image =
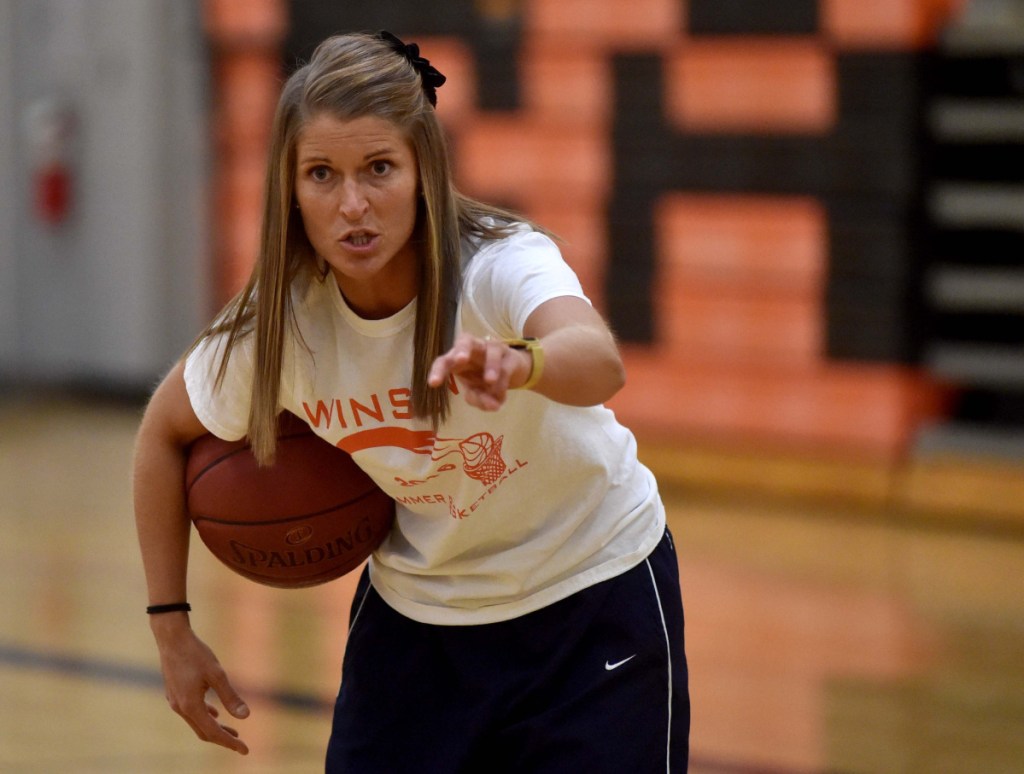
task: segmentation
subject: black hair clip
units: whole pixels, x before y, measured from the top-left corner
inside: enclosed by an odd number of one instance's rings
[[[419,74],[423,85],[424,91],[431,105],[436,106],[437,102],[436,89],[446,82],[446,77],[430,64],[429,60],[420,56],[419,47],[416,43],[406,44],[396,36],[389,32],[381,30],[376,37],[387,44],[397,53],[405,57]]]

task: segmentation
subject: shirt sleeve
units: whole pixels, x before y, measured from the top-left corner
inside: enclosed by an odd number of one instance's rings
[[[522,231],[484,248],[478,256],[479,264],[472,267],[470,275],[473,288],[471,294],[478,313],[503,335],[521,335],[526,320],[535,309],[548,300],[564,296],[578,297],[588,301],[577,276],[563,258],[556,244],[543,233],[532,231]]]
[[[227,334],[217,334],[202,341],[189,355],[185,363],[184,376],[188,396],[198,419],[210,433],[224,440],[231,441],[243,438],[247,434],[253,366],[252,348],[254,336],[249,335],[237,340],[229,358],[223,380],[218,385],[216,378],[227,338]]]

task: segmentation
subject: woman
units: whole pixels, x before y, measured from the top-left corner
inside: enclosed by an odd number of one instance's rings
[[[190,628],[185,592],[189,527],[181,484],[187,444],[207,431],[229,440],[247,436],[261,462],[273,460],[277,414],[284,409],[306,419],[317,434],[348,452],[397,502],[396,523],[358,583],[327,759],[328,772],[585,771],[686,771],[689,708],[676,558],[653,475],[637,462],[634,438],[602,404],[623,385],[623,369],[614,339],[547,235],[519,218],[459,195],[452,185],[446,145],[433,109],[443,77],[413,46],[384,33],[331,37],[285,84],[274,121],[260,253],[250,282],[155,391],[140,428],[136,456],[136,519],[168,701],[202,739],[245,753],[248,747],[203,698],[211,687],[232,716],[243,719],[249,711],[213,655]]]

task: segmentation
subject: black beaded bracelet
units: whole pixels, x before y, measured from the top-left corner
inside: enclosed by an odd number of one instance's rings
[[[186,602],[174,603],[155,605],[151,605],[146,608],[146,613],[150,615],[174,612],[190,612],[191,608],[190,604]]]

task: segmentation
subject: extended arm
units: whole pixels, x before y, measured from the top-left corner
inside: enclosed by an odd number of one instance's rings
[[[183,375],[183,364],[179,363],[160,384],[147,407],[137,436],[134,461],[134,498],[136,525],[144,566],[150,605],[185,601],[190,525],[184,503],[184,483],[185,451],[189,443],[206,431],[193,412],[186,392]],[[234,730],[217,722],[217,710],[205,702],[206,691],[212,688],[232,715],[240,719],[248,716],[248,708],[232,687],[214,655],[195,635],[185,611],[150,615],[150,624],[158,646],[167,699],[173,709],[187,721],[199,738],[245,754],[249,750]]]
[[[615,340],[601,316],[583,299],[571,295],[552,299],[540,305],[529,317],[524,326],[523,336],[537,338],[544,350],[544,369],[540,379],[531,389],[557,402],[580,406],[597,405],[609,399],[621,389],[625,380],[624,370]],[[485,410],[497,410],[504,403],[507,391],[525,384],[530,376],[532,360],[528,352],[510,348],[501,341],[484,339],[468,334],[461,334],[449,351],[435,360],[427,382],[434,388],[444,384],[449,375],[454,375],[464,387],[467,402]]]

